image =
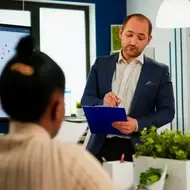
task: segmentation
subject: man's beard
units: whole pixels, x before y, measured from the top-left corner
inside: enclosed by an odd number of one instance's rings
[[[143,52],[137,48],[133,47],[135,48],[131,47],[131,52],[129,49],[130,47],[129,46],[125,48],[124,49],[124,53],[128,56],[133,57],[137,57]]]

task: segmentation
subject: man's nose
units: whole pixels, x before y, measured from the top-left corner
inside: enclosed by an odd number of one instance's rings
[[[136,45],[137,43],[137,37],[135,36],[133,36],[131,40],[131,45]]]

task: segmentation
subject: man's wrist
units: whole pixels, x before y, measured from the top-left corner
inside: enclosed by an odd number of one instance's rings
[[[138,132],[138,121],[136,119],[136,127],[135,132]]]

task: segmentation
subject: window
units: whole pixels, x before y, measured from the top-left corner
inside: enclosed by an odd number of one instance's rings
[[[86,82],[87,75],[90,69],[90,53],[89,30],[89,7],[87,6],[74,5],[54,3],[32,2],[26,1],[24,2],[14,1],[10,3],[6,2],[2,7],[7,11],[11,11],[10,15],[16,14],[15,16],[10,18],[4,11],[3,15],[0,9],[0,24],[2,19],[2,18],[6,20],[3,24],[14,24],[11,20],[17,20],[18,25],[31,26],[31,33],[34,39],[37,48],[46,53],[62,68],[65,74],[66,78],[66,93],[65,91],[66,99],[66,111],[67,115],[75,113],[75,109],[76,101],[80,101]],[[23,7],[28,11],[23,11]],[[12,9],[14,10],[7,10]]]
[[[66,78],[66,89],[71,91],[71,98],[67,99],[72,101],[65,104],[71,104],[71,106],[65,106],[67,109],[71,107],[71,113],[75,113],[75,109],[76,101],[80,101],[86,82],[86,77],[87,73],[86,66],[86,41],[85,18],[85,12],[82,10],[61,9],[45,8],[40,8],[40,50],[48,54],[63,70],[65,74]],[[67,114],[70,111],[66,110]]]

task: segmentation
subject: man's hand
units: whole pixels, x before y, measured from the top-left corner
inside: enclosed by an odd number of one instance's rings
[[[116,105],[120,104],[121,100],[120,98],[116,96],[113,92],[110,92],[106,94],[104,98],[104,106],[108,106],[113,107],[118,106]]]
[[[111,125],[116,128],[121,132],[125,134],[130,134],[136,131],[137,127],[137,120],[129,117],[127,117],[128,121],[121,121],[115,122]]]

